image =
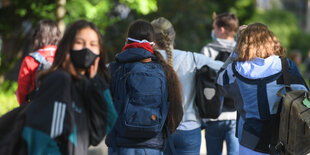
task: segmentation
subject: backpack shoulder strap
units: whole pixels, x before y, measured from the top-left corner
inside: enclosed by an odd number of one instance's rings
[[[35,79],[34,83],[35,81],[35,87],[37,87],[37,83],[38,79],[37,74],[39,71],[48,69],[53,64],[51,63],[43,56],[37,51],[34,52],[29,54],[32,57],[38,62],[39,62],[39,66],[36,73]]]
[[[271,136],[270,147],[270,155],[274,155],[279,154],[282,150],[283,152],[283,144],[280,142],[278,142],[279,137],[278,133],[279,131],[280,119],[280,115],[282,107],[283,98],[282,98],[279,105],[275,118],[276,119],[272,119],[273,123],[272,121],[271,133],[272,132]],[[287,58],[281,57],[282,73],[282,75],[285,87],[284,85],[284,87],[286,90],[286,92],[288,92],[292,89],[289,87],[290,83],[290,76],[288,62]]]
[[[41,64],[42,63],[45,61],[47,61],[45,57],[41,55],[38,51],[35,51],[35,52],[28,54]]]
[[[284,84],[288,86],[290,85],[290,76],[288,62],[286,58],[281,57],[282,71],[283,76]]]

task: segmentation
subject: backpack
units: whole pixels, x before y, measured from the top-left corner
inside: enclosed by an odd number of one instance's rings
[[[48,60],[37,51],[34,52],[29,54],[29,56],[30,56],[36,60],[38,63],[39,61],[39,65],[35,74],[35,79],[34,83],[35,87],[33,91],[26,95],[25,101],[28,103],[30,102],[32,98],[34,98],[36,91],[36,90],[38,87],[38,74],[41,70],[42,71],[46,70],[50,68],[52,64],[51,62],[47,61]]]
[[[170,103],[168,101],[168,96],[166,84],[167,84],[164,71],[159,64],[150,62],[146,64],[143,64],[139,62],[134,62],[130,63],[115,63],[110,65],[109,67],[111,71],[116,71],[111,75],[114,77],[111,82],[114,94],[114,103],[119,113],[119,119],[116,124],[116,129],[118,134],[123,137],[134,138],[151,138],[162,132],[168,113]]]
[[[213,69],[206,65],[203,66],[199,69],[197,69],[197,65],[196,65],[195,70],[196,71],[195,76],[195,88],[196,90],[195,103],[197,107],[199,114],[201,118],[213,118],[213,119],[217,118],[220,114],[222,110],[221,96],[217,90],[216,80],[217,72]],[[194,53],[192,53],[195,64],[196,64],[196,60],[195,59]]]
[[[22,137],[22,133],[26,119],[26,112],[29,106],[29,104],[22,104],[21,106],[16,108],[11,111],[0,117],[0,154],[11,155],[26,155],[27,153],[27,146],[26,142]]]
[[[48,60],[37,51],[36,52],[30,53],[30,56],[34,58],[38,63],[39,61],[39,65],[37,71],[36,70],[35,84],[37,84],[37,76],[40,71],[42,71],[46,70],[50,68],[52,64],[51,62],[47,61]]]
[[[310,105],[309,99],[310,93],[306,91],[302,90],[297,90],[295,91],[291,91],[283,95],[283,103],[280,115],[279,135],[279,139],[277,147],[281,154],[290,155],[301,155],[305,154],[310,153]]]
[[[278,92],[278,96],[282,96],[282,103],[279,109],[280,118],[279,122],[278,135],[277,132],[274,134],[278,136],[278,142],[275,148],[276,151],[280,152],[280,154],[291,155],[302,155],[310,153],[310,103],[309,101],[310,93],[304,90],[297,90],[293,91],[288,87],[285,87],[287,94],[281,94],[282,89]],[[287,61],[282,61],[283,65],[283,73],[284,85],[288,86],[290,81],[289,73],[288,72]]]
[[[196,93],[195,100],[196,106],[198,107],[198,111],[201,118],[211,118],[216,119],[221,113],[224,105],[231,109],[234,109],[234,102],[232,98],[226,97],[221,97],[218,91],[217,90],[217,86],[216,81],[217,73],[218,72],[206,65],[202,66],[199,70],[196,65],[195,70],[196,71],[195,78]],[[225,62],[230,55],[230,52],[226,51],[219,51],[219,52],[215,59],[220,61]],[[196,64],[196,62],[194,54],[192,52],[194,60],[195,64]],[[209,46],[213,48],[215,47],[211,46]]]

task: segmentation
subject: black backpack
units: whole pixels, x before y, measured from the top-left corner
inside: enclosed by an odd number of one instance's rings
[[[217,86],[216,81],[217,73],[218,72],[206,65],[205,65],[198,69],[197,67],[195,68],[196,72],[195,77],[196,82],[195,83],[196,94],[195,99],[196,106],[198,107],[198,111],[201,118],[214,118],[212,119],[218,118],[222,111],[223,105],[224,105],[230,109],[234,109],[234,103],[233,99],[225,97],[226,98],[220,96],[218,91],[217,90]],[[230,55],[230,52],[226,51],[219,51],[218,55],[216,56],[215,60],[217,60],[225,62]],[[196,60],[194,54],[192,52],[194,60],[194,61],[196,65]]]
[[[199,114],[201,118],[213,118],[213,119],[217,118],[220,114],[222,110],[221,97],[218,92],[217,90],[216,79],[217,72],[213,69],[211,68],[207,65],[202,66],[199,70],[196,65],[195,70],[196,70],[195,79],[195,88],[196,90],[195,103],[198,109]],[[192,53],[195,64],[196,64],[196,59],[194,53]]]
[[[26,142],[22,137],[22,133],[26,118],[26,113],[29,106],[29,104],[22,104],[21,106],[16,108],[11,111],[0,117],[0,154],[3,155],[26,155],[27,153],[27,146]]]

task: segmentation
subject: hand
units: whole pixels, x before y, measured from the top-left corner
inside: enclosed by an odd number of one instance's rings
[[[246,29],[248,26],[246,25],[241,25],[238,30],[238,32],[236,38],[236,40],[237,42],[242,31]]]
[[[89,77],[90,79],[94,77],[97,73],[98,68],[99,64],[99,62],[100,58],[98,57],[97,57],[94,62],[93,65],[91,65],[88,71],[89,73]]]
[[[241,32],[249,26],[246,25],[241,25],[239,28],[239,32],[238,30],[239,36]]]

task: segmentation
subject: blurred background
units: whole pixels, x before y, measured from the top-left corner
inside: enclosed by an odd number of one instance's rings
[[[0,115],[17,106],[18,106],[15,94],[17,87],[17,80],[20,66],[24,57],[30,53],[31,39],[34,27],[40,19],[51,19],[57,21],[63,32],[66,26],[76,20],[83,19],[94,22],[100,29],[104,39],[104,45],[107,61],[114,61],[114,55],[121,50],[125,42],[125,34],[129,23],[136,19],[140,18],[151,21],[155,18],[162,16],[170,20],[173,24],[177,33],[176,38],[176,48],[195,52],[199,52],[204,45],[211,41],[212,17],[212,13],[232,12],[238,16],[240,21],[240,25],[256,22],[261,22],[267,25],[278,37],[283,46],[287,48],[288,56],[298,53],[301,53],[301,62],[298,66],[304,75],[306,66],[302,63],[307,56],[310,46],[310,0],[202,0],[0,0]]]

